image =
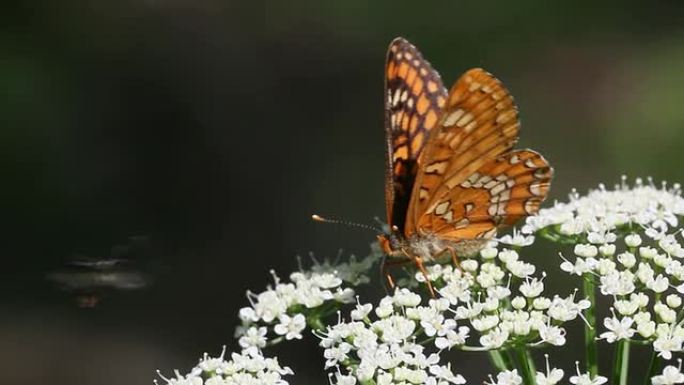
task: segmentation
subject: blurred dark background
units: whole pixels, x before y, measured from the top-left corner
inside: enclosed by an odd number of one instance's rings
[[[4,384],[150,384],[156,368],[189,370],[203,351],[218,353],[223,343],[236,347],[232,337],[237,308],[246,304],[245,289],[262,290],[273,267],[283,275],[296,268],[295,255],[334,256],[340,248],[363,257],[374,235],[310,222],[313,211],[367,223],[384,214],[383,183],[382,75],[386,45],[398,34],[417,44],[449,85],[469,67],[482,66],[501,78],[517,99],[523,123],[520,145],[540,150],[557,169],[551,198],[564,199],[571,186],[584,191],[600,182],[615,183],[623,173],[683,182],[681,152],[684,142],[684,3],[676,1],[630,2],[514,2],[280,1],[81,0],[44,2],[5,2],[0,13],[0,135],[4,236],[0,244],[3,260],[0,279],[0,364]],[[133,235],[149,238],[156,282],[146,290],[112,295],[93,309],[83,309],[43,278],[73,253],[105,257],[112,246]],[[281,348],[282,360],[299,372],[291,384],[327,384],[317,343],[311,338],[293,348]],[[557,263],[553,251],[540,264],[552,270]],[[462,369],[468,374],[483,370],[479,364]],[[569,283],[557,283],[555,288],[569,293]],[[481,358],[465,356],[466,362],[484,362]],[[367,291],[381,294],[378,285]]]

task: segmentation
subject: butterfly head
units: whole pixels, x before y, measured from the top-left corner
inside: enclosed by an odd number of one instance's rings
[[[396,226],[393,226],[389,232],[381,234],[377,236],[379,244],[384,253],[389,256],[393,256],[400,255],[402,246],[404,242],[399,230]]]

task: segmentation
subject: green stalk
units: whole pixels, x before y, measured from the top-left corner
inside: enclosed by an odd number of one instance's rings
[[[659,359],[657,354],[654,350],[651,355],[651,359],[649,364],[649,368],[646,375],[644,382],[645,385],[650,385],[652,377],[658,374],[658,372],[662,369],[662,365],[663,361]]]
[[[627,385],[628,377],[629,366],[630,344],[629,340],[620,340],[617,344],[613,368],[613,374],[612,385]]]
[[[585,358],[587,369],[592,379],[599,374],[597,345],[596,338],[596,316],[595,312],[596,306],[595,287],[594,276],[590,274],[586,274],[583,278],[583,295],[590,303],[590,307],[586,310],[585,315],[588,322],[584,326]]]
[[[505,353],[504,357],[507,358],[507,361],[509,369],[513,369],[520,368],[520,365],[516,363],[517,351],[516,349],[512,348],[505,350],[506,355]]]
[[[527,362],[534,379],[536,376],[536,367],[534,361],[534,360],[531,354],[531,350],[526,348],[525,350],[527,358]]]
[[[317,331],[322,331],[326,330],[326,326],[319,317],[313,317],[311,316],[306,319],[308,325],[312,330]]]
[[[522,372],[523,382],[526,385],[535,385],[535,375],[536,375],[534,362],[527,349],[523,344],[515,349],[519,365]]]
[[[497,349],[498,350],[492,350],[488,351],[489,358],[492,364],[498,371],[503,371],[510,370],[511,368],[510,364],[507,358],[501,351]]]

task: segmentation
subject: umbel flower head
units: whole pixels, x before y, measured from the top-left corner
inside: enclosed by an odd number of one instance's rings
[[[351,287],[368,281],[364,272],[379,258],[376,251],[368,258],[343,264],[317,263],[313,270],[293,273],[286,282],[274,275],[274,283],[261,292],[246,294],[249,304],[238,312],[242,324],[235,333],[242,350],[225,359],[225,350],[217,359],[206,356],[185,376],[176,370],[174,378],[160,377],[170,385],[287,385],[285,378],[293,372],[261,352],[276,343],[302,340],[311,330],[319,339],[331,385],[405,385],[414,384],[445,385],[466,383],[457,366],[447,361],[444,352],[453,350],[489,352],[497,371],[483,382],[489,385],[557,385],[566,378],[563,370],[551,367],[546,354],[546,370],[536,370],[528,350],[566,345],[566,323],[581,318],[585,323],[585,373],[576,361],[576,373],[570,373],[565,382],[576,385],[600,385],[609,381],[588,348],[603,343],[616,344],[616,364],[611,373],[626,373],[630,342],[651,346],[656,360],[669,360],[684,349],[684,237],[679,226],[684,209],[679,186],[656,185],[637,180],[633,187],[624,181],[610,190],[602,186],[582,197],[574,190],[567,202],[560,202],[527,219],[523,228],[489,243],[475,256],[461,258],[458,266],[435,264],[405,278],[408,283],[375,303],[362,302]],[[546,274],[529,260],[527,247],[540,237],[559,244],[559,269],[573,278],[581,277],[582,292],[572,287],[564,293],[546,293]],[[681,362],[677,365],[652,365],[647,377],[653,385],[684,384]],[[597,308],[594,296],[599,292],[611,303],[605,310]],[[436,290],[435,298],[428,296],[423,286],[427,279]],[[620,385],[633,381],[618,378]]]
[[[210,357],[205,353],[196,366],[185,376],[176,370],[174,378],[167,378],[158,371],[159,377],[169,385],[289,385],[283,378],[283,376],[294,374],[290,368],[281,366],[276,358],[268,358],[263,356],[260,350],[253,348],[244,349],[241,353],[232,353],[230,359],[225,358],[226,350],[225,345],[219,357],[214,358]],[[158,384],[157,380],[153,381]]]
[[[678,183],[669,188],[664,182],[660,187],[637,180],[635,186],[629,186],[624,181],[611,191],[602,186],[583,197],[573,192],[568,203],[558,203],[552,208],[541,210],[538,216],[529,218],[524,229],[528,233],[533,231],[552,240],[573,244],[572,256],[561,254],[561,270],[596,283],[601,294],[612,300],[611,312],[603,320],[603,331],[598,337],[610,343],[624,340],[640,340],[650,342],[655,352],[665,359],[671,359],[673,352],[681,351],[684,343],[684,329],[682,325],[682,294],[684,290],[684,249],[681,244],[682,232],[678,226],[684,210],[684,203]]]
[[[664,236],[668,231],[678,225],[678,216],[684,215],[684,200],[681,196],[681,187],[678,183],[668,187],[664,181],[659,187],[655,186],[650,178],[646,184],[639,177],[633,186],[628,185],[624,176],[622,182],[611,190],[602,185],[582,197],[575,189],[569,196],[569,202],[556,203],[553,207],[541,209],[537,215],[528,217],[522,230],[524,234],[540,233],[555,240],[569,241],[573,243],[578,238],[586,237],[587,242],[594,244],[613,243],[617,232],[623,232],[637,227],[649,232],[652,237]]]
[[[295,272],[290,275],[290,282],[282,282],[279,277],[272,272],[274,284],[261,293],[248,292],[247,297],[251,305],[240,309],[239,314],[242,324],[236,331],[240,346],[244,348],[254,347],[262,349],[267,345],[269,338],[276,338],[288,340],[301,339],[308,324],[319,327],[322,318],[334,313],[342,304],[354,302],[355,290],[343,286],[343,279],[335,272]]]
[[[336,324],[317,334],[321,340],[327,367],[334,368],[336,384],[373,382],[379,384],[410,383],[462,383],[463,377],[453,373],[450,366],[442,362],[441,355],[445,350],[485,351],[521,347],[540,347],[546,345],[562,346],[566,343],[564,324],[581,316],[582,311],[589,305],[588,301],[576,298],[575,291],[565,296],[544,297],[544,273],[535,277],[536,266],[523,261],[516,250],[498,246],[496,242],[492,242],[476,256],[460,260],[460,269],[449,265],[435,265],[427,267],[427,277],[437,290],[436,298],[427,299],[407,288],[397,288],[393,294],[382,299],[377,305],[357,303],[356,307],[344,321],[341,315]],[[548,384],[553,383],[559,375],[557,370],[539,374]],[[522,243],[529,245],[529,241],[516,241],[514,236],[510,241],[519,249]],[[425,282],[426,276],[421,273],[415,273],[417,282]],[[503,384],[516,374],[502,374]]]

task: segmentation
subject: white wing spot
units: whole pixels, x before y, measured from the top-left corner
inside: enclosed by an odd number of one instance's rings
[[[450,201],[446,201],[441,203],[437,206],[436,207],[434,212],[438,215],[442,215],[445,214],[450,205]]]
[[[542,196],[544,193],[544,186],[540,183],[529,184],[529,189],[532,194],[536,196]]]
[[[525,203],[524,208],[526,212],[526,213],[531,215],[535,213],[538,209],[539,205],[538,202],[537,202],[532,199],[528,199]]]
[[[496,123],[502,123],[507,122],[513,118],[515,116],[516,112],[515,110],[508,110],[498,115],[496,119]]]
[[[491,180],[483,186],[485,189],[490,190],[496,186],[496,185],[500,183],[500,181],[496,180]]]
[[[497,215],[500,216],[504,216],[506,213],[506,204],[503,202],[499,202],[498,205]]]
[[[469,91],[471,92],[475,91],[482,87],[482,84],[478,82],[473,82],[470,84]]]
[[[429,191],[426,189],[421,187],[419,190],[419,198],[422,200],[428,197],[429,195]]]
[[[469,219],[465,218],[461,218],[455,225],[455,228],[458,229],[467,227],[470,223]]]
[[[440,162],[435,162],[428,165],[425,169],[426,172],[431,173],[435,172],[440,175],[444,173],[448,164],[447,161],[442,161]]]
[[[489,193],[493,196],[497,196],[507,189],[506,188],[505,184],[501,183],[496,184],[493,188],[489,189]]]
[[[478,122],[475,120],[474,120],[468,124],[464,127],[464,131],[467,133],[472,132],[472,130],[476,128],[478,126]]]
[[[461,117],[464,113],[464,110],[460,109],[456,109],[456,110],[450,113],[445,120],[443,124],[444,126],[449,127],[454,125]]]
[[[467,124],[473,120],[474,116],[470,113],[465,113],[456,123],[456,125],[459,127],[463,127]]]
[[[401,90],[398,88],[397,88],[394,93],[394,94],[391,99],[391,103],[392,107],[396,107],[400,99],[400,94]]]
[[[545,179],[551,177],[553,171],[549,168],[539,168],[539,169],[535,171],[533,175],[537,179]]]
[[[446,222],[451,223],[453,220],[453,212],[451,211],[449,211],[444,215],[442,217]]]

